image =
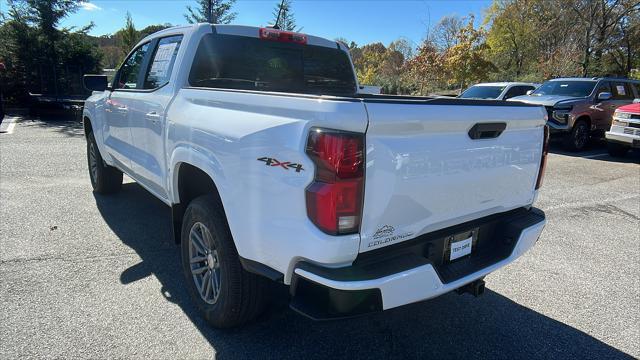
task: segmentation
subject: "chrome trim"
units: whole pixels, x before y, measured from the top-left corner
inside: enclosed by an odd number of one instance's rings
[[[613,116],[613,120],[620,121],[620,122],[633,123],[640,123],[640,119],[624,118],[617,116]]]

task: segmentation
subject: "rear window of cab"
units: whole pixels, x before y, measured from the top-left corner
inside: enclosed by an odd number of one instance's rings
[[[341,49],[303,44],[272,41],[249,37],[223,34],[207,34],[200,41],[189,75],[190,86],[197,87],[250,90],[284,92],[323,95],[353,95],[356,91],[356,81],[348,55]]]

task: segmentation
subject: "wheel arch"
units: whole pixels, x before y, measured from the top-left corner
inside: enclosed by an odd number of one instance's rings
[[[171,177],[172,181],[170,187],[172,190],[172,218],[174,237],[175,243],[180,243],[180,234],[184,213],[189,203],[194,199],[202,195],[210,194],[220,206],[225,216],[225,222],[227,217],[221,195],[219,187],[214,178],[217,178],[209,170],[190,161],[176,161],[172,167],[173,173]]]
[[[586,122],[590,130],[592,126],[592,120],[589,114],[581,114],[576,117],[572,126],[573,127],[577,123],[580,121],[582,121]]]
[[[85,137],[87,137],[90,132],[93,132],[93,125],[92,125],[90,117],[85,114],[86,115],[83,115],[82,121]]]

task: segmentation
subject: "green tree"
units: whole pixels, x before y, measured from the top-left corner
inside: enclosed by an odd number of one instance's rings
[[[287,31],[301,31],[301,27],[296,26],[295,18],[294,14],[292,10],[292,0],[284,0],[277,4],[273,12],[273,19],[274,27]]]
[[[121,47],[124,54],[126,54],[133,49],[134,46],[138,43],[139,39],[139,34],[135,27],[130,13],[128,11],[126,15],[126,20],[124,28],[119,31],[121,35]]]
[[[637,64],[639,40],[636,31],[637,16],[640,9],[640,1],[636,0],[494,0],[485,20],[485,24],[488,28],[487,43],[490,48],[489,57],[495,64],[499,70],[495,75],[495,79],[541,81],[552,77],[569,76],[628,75]]]
[[[511,80],[521,80],[529,74],[539,57],[535,55],[538,48],[536,36],[540,33],[536,28],[537,24],[533,20],[533,12],[537,10],[532,1],[497,1],[488,9],[486,23],[491,22],[491,27],[487,35],[487,43],[491,49],[490,56],[500,70],[500,75]]]
[[[145,37],[156,32],[166,29],[173,26],[169,23],[166,23],[162,24],[150,25],[144,28],[139,31],[139,40],[141,40]]]
[[[231,11],[236,0],[197,0],[198,5],[195,9],[190,6],[186,6],[187,14],[184,15],[186,20],[190,23],[201,23],[206,22],[214,24],[228,24],[235,20],[238,13]]]
[[[90,24],[77,30],[60,28],[60,21],[78,9],[80,0],[7,0],[8,10],[3,27],[2,46],[0,57],[4,58],[8,64],[7,78],[11,79],[12,96],[23,96],[29,91],[33,92],[59,95],[79,92],[83,91],[79,85],[83,73],[99,71],[100,55],[95,44],[86,33],[94,25]]]

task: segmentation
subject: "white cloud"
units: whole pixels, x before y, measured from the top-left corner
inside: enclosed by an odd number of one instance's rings
[[[81,1],[80,6],[83,10],[90,11],[97,11],[102,10],[102,8],[94,4],[87,2],[82,2]]]

